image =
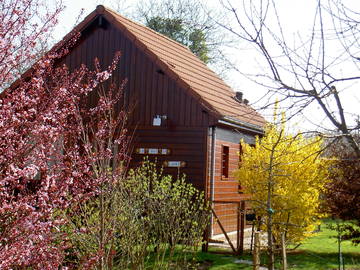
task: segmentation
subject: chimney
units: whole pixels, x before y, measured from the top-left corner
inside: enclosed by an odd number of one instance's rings
[[[243,102],[246,106],[247,105],[249,104],[249,100],[248,99],[244,99]]]
[[[242,92],[236,92],[235,94],[235,98],[240,104],[242,102],[243,94]]]

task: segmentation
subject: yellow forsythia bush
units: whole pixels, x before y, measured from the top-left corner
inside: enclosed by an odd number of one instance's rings
[[[262,229],[266,225],[271,212],[271,226],[276,242],[280,239],[280,232],[286,232],[287,238],[291,242],[297,242],[301,240],[314,230],[321,214],[320,209],[320,197],[328,177],[328,162],[320,157],[322,141],[319,137],[307,138],[301,135],[292,135],[286,134],[284,124],[280,127],[270,124],[265,129],[265,137],[257,138],[255,147],[242,143],[243,149],[240,166],[235,175],[246,193],[251,195],[252,205],[257,215],[262,217]]]

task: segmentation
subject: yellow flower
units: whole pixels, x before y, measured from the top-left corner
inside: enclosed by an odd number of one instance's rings
[[[275,239],[279,239],[279,233],[287,231],[287,238],[293,242],[297,242],[301,240],[314,230],[321,213],[319,208],[320,204],[320,195],[328,178],[327,161],[321,159],[320,154],[322,145],[322,141],[319,137],[307,138],[300,134],[296,135],[290,135],[285,133],[285,124],[283,121],[278,129],[275,125],[269,124],[265,130],[265,136],[261,138],[257,138],[255,148],[242,142],[244,151],[239,168],[234,174],[243,187],[246,193],[251,194],[252,206],[258,215],[266,219],[269,210],[267,206],[269,193],[271,197],[271,206],[273,222],[273,228]]]

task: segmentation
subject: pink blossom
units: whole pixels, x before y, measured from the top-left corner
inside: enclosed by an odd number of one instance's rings
[[[52,63],[69,52],[69,46],[46,55],[34,65],[25,78],[19,79],[13,87],[6,89],[18,76],[17,66],[24,61],[34,62],[38,55],[32,53],[38,38],[51,29],[61,8],[57,4],[53,13],[43,14],[47,1],[35,0],[2,0],[0,15],[0,59],[0,90],[7,89],[0,96],[0,221],[2,232],[0,236],[0,269],[24,268],[39,269],[60,269],[64,256],[66,246],[66,236],[61,231],[61,226],[67,221],[53,214],[60,210],[69,208],[98,194],[101,183],[114,180],[104,172],[95,174],[93,169],[95,163],[105,160],[113,159],[127,160],[126,151],[120,151],[115,158],[108,143],[109,137],[126,150],[127,138],[120,133],[118,137],[112,138],[113,131],[121,129],[127,116],[120,113],[112,123],[102,116],[110,113],[119,98],[120,94],[106,96],[102,94],[101,101],[93,108],[82,107],[80,100],[109,78],[117,65],[119,54],[115,56],[113,63],[105,70],[100,70],[98,61],[96,71],[90,71],[85,65],[72,72],[65,66],[54,67]],[[30,18],[42,15],[46,21],[43,25],[30,23]],[[16,45],[12,41],[18,37],[23,45],[15,51]],[[100,253],[89,258],[89,265],[93,264]],[[121,89],[112,88],[110,92],[121,93]],[[70,41],[70,46],[75,44],[78,36]],[[87,135],[88,140],[80,140]]]

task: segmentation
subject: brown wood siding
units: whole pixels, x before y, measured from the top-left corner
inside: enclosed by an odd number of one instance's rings
[[[238,192],[239,182],[235,179],[234,172],[238,168],[239,164],[239,155],[240,143],[235,143],[229,142],[217,139],[216,141],[215,148],[215,193],[214,191],[215,196],[214,199],[223,201],[224,200],[237,200],[235,201],[241,200],[244,196]],[[225,179],[222,175],[222,146],[229,146],[229,177]]]
[[[98,57],[102,68],[106,68],[111,63],[116,52],[121,51],[120,62],[111,80],[119,84],[122,80],[128,79],[123,94],[123,98],[119,108],[129,111],[129,130],[135,130],[132,148],[142,147],[146,148],[168,148],[172,151],[170,156],[157,156],[157,160],[161,165],[164,160],[184,161],[187,163],[186,167],[180,169],[180,173],[185,173],[188,180],[204,191],[206,180],[206,139],[208,125],[216,121],[188,91],[180,86],[175,79],[169,76],[140,49],[119,30],[110,24],[105,28],[95,27],[80,38],[77,44],[66,57],[64,61],[72,70],[85,63],[92,70],[95,57]],[[152,126],[153,118],[157,115],[167,115],[166,119],[161,127]],[[132,168],[142,160],[143,156],[133,154]],[[176,177],[178,170],[173,168],[167,168],[164,172],[169,173]],[[90,104],[95,102],[95,94],[90,96]]]
[[[120,51],[122,55],[117,69],[112,80],[118,83],[124,79],[128,80],[124,93],[124,99],[123,103],[126,109],[130,111],[129,125],[134,126],[151,126],[153,117],[157,115],[168,115],[168,121],[174,127],[204,127],[209,125],[209,121],[214,121],[195,98],[189,94],[187,90],[179,86],[174,79],[170,77],[158,66],[152,62],[149,58],[142,50],[138,48],[117,29],[116,30],[110,23],[106,29],[95,28],[92,33],[87,33],[72,50],[70,54],[66,57],[65,62],[72,70],[85,63],[88,67],[93,68],[94,59],[98,56],[102,69],[110,65],[116,51]]]
[[[234,177],[234,172],[239,166],[239,160],[240,144],[219,139],[216,139],[215,144],[215,164],[214,187],[214,201],[239,201],[248,199],[248,196],[239,192],[239,181]],[[228,204],[214,203],[214,209],[222,225],[227,232],[231,232],[236,231],[238,214],[237,204]],[[229,177],[225,179],[222,175],[222,149],[223,145],[229,147]],[[213,233],[214,235],[222,233],[220,228],[216,222],[213,226]]]
[[[170,149],[170,155],[148,155],[149,160],[154,161],[161,167],[164,161],[182,161],[186,162],[186,166],[180,169],[174,168],[164,168],[164,174],[169,174],[176,178],[180,172],[180,175],[185,174],[187,181],[192,183],[197,188],[204,191],[205,185],[205,173],[204,169],[206,161],[203,153],[206,152],[206,144],[203,143],[207,132],[207,128],[197,128],[185,127],[172,130],[162,127],[138,127],[135,132],[133,143],[134,150],[137,148],[161,148]],[[145,156],[140,154],[133,154],[132,156],[131,167],[136,167],[142,162]]]

